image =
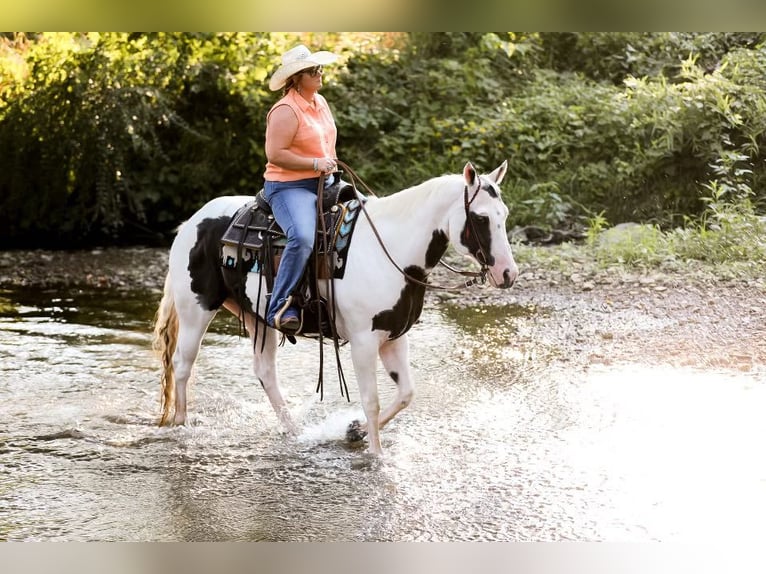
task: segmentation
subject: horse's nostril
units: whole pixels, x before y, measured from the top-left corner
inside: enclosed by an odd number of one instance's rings
[[[506,269],[503,274],[504,278],[504,287],[511,287],[513,284],[515,279],[516,278],[511,275],[510,269]]]

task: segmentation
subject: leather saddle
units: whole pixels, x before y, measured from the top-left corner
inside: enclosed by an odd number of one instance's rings
[[[225,246],[255,250],[261,249],[267,237],[277,241],[285,239],[285,234],[276,221],[274,217],[270,206],[265,198],[263,188],[255,196],[253,201],[247,203],[236,212],[228,228],[221,239],[221,243]],[[352,185],[336,177],[332,185],[324,188],[322,195],[322,213],[325,217],[325,223],[332,222],[340,210],[340,206],[357,198],[356,191]],[[222,261],[223,267],[233,267],[233,262]],[[323,228],[321,220],[317,228],[319,233]],[[321,245],[322,241],[316,244]]]
[[[345,271],[346,254],[350,244],[351,235],[361,208],[361,202],[367,199],[358,195],[353,185],[341,180],[338,173],[332,184],[322,190],[321,216],[318,215],[315,255],[309,259],[309,263],[295,294],[303,311],[303,326],[298,334],[309,336],[313,334],[329,336],[333,330],[326,322],[329,313],[316,310],[318,305],[327,306],[327,301],[320,299],[316,285],[316,279],[342,278]],[[230,270],[246,270],[259,273],[264,277],[269,294],[273,289],[274,279],[278,270],[280,259],[286,243],[286,236],[277,222],[261,188],[252,201],[244,205],[234,214],[228,227],[221,239],[221,266]]]

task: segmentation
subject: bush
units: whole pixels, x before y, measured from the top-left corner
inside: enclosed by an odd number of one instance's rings
[[[764,200],[764,133],[766,129],[766,52],[763,34],[625,33],[572,34],[468,33],[345,35],[338,33],[300,37],[308,46],[336,50],[345,56],[342,64],[328,69],[324,91],[336,115],[339,130],[338,153],[382,196],[446,172],[458,172],[469,159],[483,172],[509,160],[504,197],[511,211],[510,225],[574,226],[600,214],[611,223],[634,221],[668,228],[709,217],[708,184],[724,185],[715,163],[735,154],[748,169],[749,205],[755,215]],[[263,184],[265,115],[276,98],[264,84],[285,47],[295,44],[296,37],[276,34],[155,34],[44,34],[0,40],[0,247],[158,241],[210,197],[231,193],[251,194]]]
[[[633,32],[561,33],[557,32],[541,33],[542,47],[541,56],[547,67],[556,71],[581,73],[591,80],[608,82],[620,87],[627,77],[663,77],[673,82],[682,72],[682,62],[691,56],[695,57],[703,69],[708,73],[716,69],[725,54],[741,48],[752,49],[766,42],[766,34],[761,32],[743,33]]]
[[[325,92],[336,114],[339,130],[339,154],[378,190],[385,194],[413,185],[433,176],[460,171],[467,160],[473,161],[480,169],[491,170],[507,158],[507,150],[487,137],[497,109],[509,95],[509,86],[516,90],[518,85],[531,79],[530,71],[535,63],[536,37],[511,34],[450,33],[446,34],[414,34],[403,48],[383,53],[358,55],[350,59],[337,84],[326,86]]]
[[[747,166],[748,156],[732,152],[724,154],[710,166],[716,178],[703,185],[709,195],[702,198],[707,207],[699,220],[687,218],[685,226],[663,232],[656,226],[633,224],[623,224],[606,229],[607,221],[601,216],[592,219],[588,235],[588,242],[597,261],[603,265],[618,264],[656,266],[661,264],[694,260],[728,266],[739,263],[752,263],[757,269],[762,269],[766,260],[766,218],[757,215],[751,201],[753,191],[749,184],[752,172]]]
[[[76,245],[87,242],[153,241],[209,198],[224,193],[253,190],[264,162],[261,146],[251,145],[250,134],[263,134],[262,118],[248,114],[250,105],[261,96],[257,91],[236,90],[237,83],[248,79],[239,71],[244,61],[256,62],[252,74],[267,73],[255,51],[270,48],[268,38],[247,38],[241,35],[137,34],[48,34],[23,47],[24,66],[13,82],[3,86],[0,108],[0,245]]]

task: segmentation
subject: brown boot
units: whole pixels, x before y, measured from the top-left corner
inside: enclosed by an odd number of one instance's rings
[[[301,313],[299,308],[292,305],[292,296],[287,298],[283,307],[278,310],[274,318],[274,328],[280,331],[290,334],[294,334],[298,332],[302,326]]]

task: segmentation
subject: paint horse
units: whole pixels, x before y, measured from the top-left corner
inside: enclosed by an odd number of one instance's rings
[[[507,161],[487,175],[480,175],[469,161],[461,174],[442,175],[386,197],[366,199],[364,217],[360,216],[352,237],[343,278],[331,280],[336,309],[335,322],[338,335],[348,344],[366,422],[356,422],[363,437],[366,433],[369,453],[381,455],[380,430],[411,402],[413,395],[413,376],[409,365],[407,333],[422,313],[429,272],[440,260],[451,242],[457,252],[478,261],[493,287],[510,288],[519,274],[504,227],[508,210],[502,200],[499,186],[507,170]],[[279,331],[264,327],[263,318],[256,315],[254,309],[265,309],[265,289],[257,272],[238,277],[240,293],[243,280],[245,296],[237,301],[231,277],[221,266],[221,238],[235,212],[252,198],[245,196],[221,196],[208,202],[179,228],[170,250],[169,267],[155,324],[154,345],[162,360],[163,412],[161,424],[183,425],[187,419],[186,386],[208,325],[222,306],[242,319],[253,344],[253,368],[278,418],[289,433],[297,432],[279,387],[276,359]],[[376,378],[378,356],[397,389],[395,399],[381,411]]]

